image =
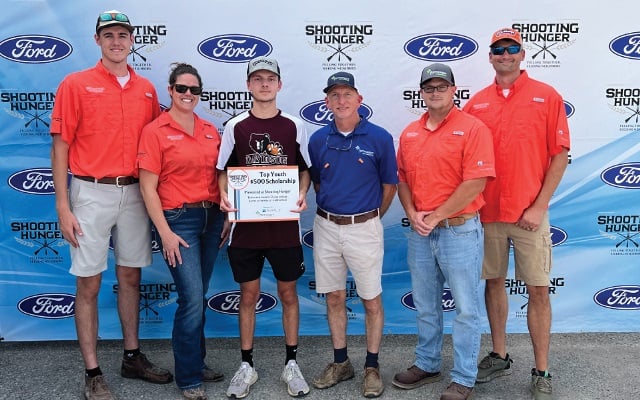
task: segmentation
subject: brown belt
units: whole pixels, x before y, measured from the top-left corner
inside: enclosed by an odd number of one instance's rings
[[[317,215],[339,225],[347,225],[365,222],[379,215],[378,209],[371,210],[371,211],[360,214],[354,215],[337,215],[328,213],[318,207],[317,211]]]
[[[440,221],[437,225],[437,227],[458,226],[462,225],[467,222],[466,221],[475,217],[478,215],[478,212],[474,212],[472,213],[460,214],[460,215]]]
[[[216,204],[212,202],[207,200],[202,201],[190,203],[185,203],[182,205],[186,208],[204,208],[206,209],[211,208]]]
[[[132,176],[105,177],[98,179],[88,176],[80,176],[74,175],[75,178],[85,181],[98,183],[101,184],[108,184],[115,185],[118,187],[130,185],[139,182],[139,179]]]

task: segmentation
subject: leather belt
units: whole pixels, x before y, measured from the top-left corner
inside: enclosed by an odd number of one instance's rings
[[[445,219],[441,221],[437,224],[437,228],[438,227],[459,226],[464,224],[468,220],[473,218],[477,216],[479,212],[475,211],[477,212],[461,214],[455,217]]]
[[[379,215],[378,209],[371,210],[371,211],[360,214],[352,215],[338,215],[329,213],[319,208],[317,210],[317,215],[330,221],[338,225],[347,225],[365,222]]]
[[[98,179],[88,176],[80,176],[74,175],[75,178],[85,181],[98,183],[101,184],[109,184],[114,185],[118,187],[134,184],[139,182],[139,179],[132,176],[105,177]]]
[[[202,201],[190,203],[185,203],[184,202],[183,207],[188,208],[204,208],[206,209],[211,208],[216,204],[212,202],[207,200]]]

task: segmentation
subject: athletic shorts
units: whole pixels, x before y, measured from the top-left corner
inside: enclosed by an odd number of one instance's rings
[[[551,248],[551,237],[548,213],[546,213],[537,231],[529,231],[521,228],[512,223],[497,222],[484,224],[485,239],[484,240],[485,246],[482,279],[506,278],[507,273],[510,249],[510,245],[513,244],[515,267],[515,278],[522,281],[531,286],[550,286],[550,273],[552,265]]]
[[[151,224],[140,192],[139,183],[119,187],[115,185],[94,183],[72,178],[69,194],[71,210],[78,221],[83,234],[77,236],[79,247],[70,247],[71,263],[70,274],[82,277],[95,276],[106,270],[109,248],[113,245],[116,265],[131,267],[142,267],[150,265],[152,261],[151,248]]]
[[[345,225],[339,225],[320,216],[316,215],[314,222],[314,230],[313,248],[316,285],[316,292],[322,294],[345,289],[348,270],[354,278],[358,295],[361,299],[370,300],[382,293],[381,279],[384,251],[383,227],[379,216],[360,223]]]
[[[295,246],[297,247],[284,248],[251,249],[247,248],[227,247],[228,256],[231,268],[236,282],[240,283],[252,281],[260,278],[264,264],[265,259],[268,261],[272,268],[275,278],[279,281],[289,282],[297,280],[305,271],[302,246]]]

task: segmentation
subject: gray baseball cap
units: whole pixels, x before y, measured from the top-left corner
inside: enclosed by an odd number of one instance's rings
[[[435,63],[429,65],[423,69],[419,85],[421,86],[427,81],[434,78],[439,78],[443,79],[452,85],[455,85],[455,82],[452,70],[449,66],[439,63]]]
[[[276,60],[265,57],[258,57],[253,59],[248,62],[247,71],[247,78],[249,78],[251,74],[259,70],[266,70],[274,73],[280,77],[280,69]]]

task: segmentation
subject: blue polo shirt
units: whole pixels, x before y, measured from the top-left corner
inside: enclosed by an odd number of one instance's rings
[[[393,138],[389,132],[361,117],[361,121],[350,135],[345,136],[337,130],[334,122],[319,129],[310,138],[308,148],[312,166],[310,170],[312,181],[321,186],[316,194],[316,204],[322,209],[334,214],[351,215],[369,211],[380,207],[382,200],[382,184],[398,184],[397,167]]]

